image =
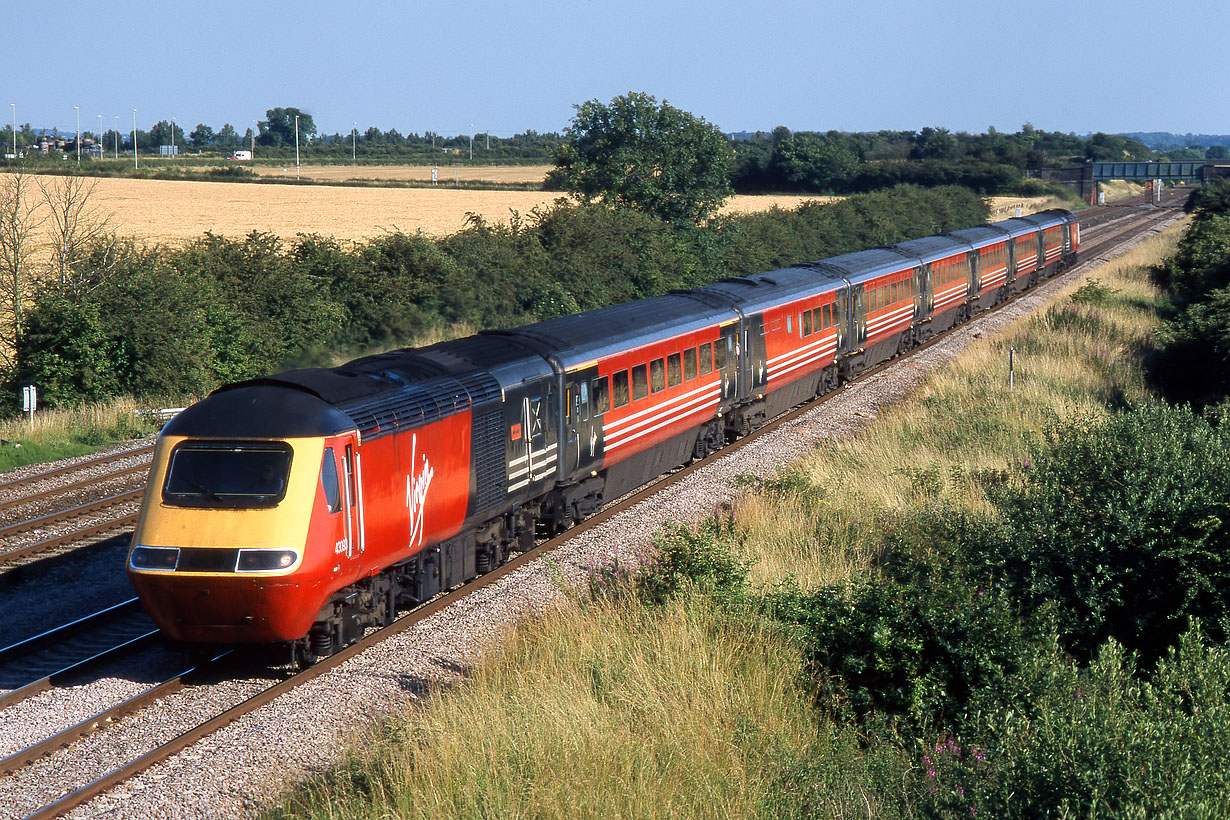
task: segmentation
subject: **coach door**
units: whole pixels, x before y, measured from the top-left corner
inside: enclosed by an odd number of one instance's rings
[[[347,548],[346,553],[349,558],[356,560],[365,550],[361,496],[361,482],[360,459],[355,438],[351,435],[343,438],[344,445],[342,453],[342,500],[346,542]]]
[[[719,340],[714,348],[715,369],[721,374],[722,384],[721,396],[723,401],[735,399],[740,393],[741,388],[739,378],[742,351],[740,322],[733,321],[721,327]]]
[[[596,469],[602,460],[601,431],[602,416],[606,411],[607,394],[605,377],[598,377],[596,366],[568,373],[566,382],[565,427],[567,434],[567,442],[564,451],[565,475],[574,475],[582,471]]]

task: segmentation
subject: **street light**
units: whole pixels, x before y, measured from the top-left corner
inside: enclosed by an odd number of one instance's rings
[[[136,119],[137,109],[133,109],[133,136],[134,158],[134,170],[138,170],[139,166]]]
[[[76,114],[77,128],[76,143],[77,161],[77,165],[80,166],[80,143],[81,139],[80,122],[79,106],[74,106]]]
[[[13,122],[13,151],[14,159],[16,159],[17,151],[17,124],[15,112],[15,103],[10,103],[10,107],[12,108]]]
[[[171,157],[175,157],[175,120],[173,116],[171,119]]]
[[[352,161],[357,161],[357,121],[352,121]]]
[[[99,114],[98,116],[99,120],[99,128],[97,140],[99,150],[98,153],[98,157],[100,160],[104,159],[104,147],[103,124],[103,115]]]
[[[474,125],[472,122],[470,125],[471,133],[469,139],[470,144],[469,147],[469,158],[472,162],[473,156],[473,131]]]
[[[295,115],[295,135],[296,157],[296,177],[298,181],[300,177],[299,135],[299,115]]]

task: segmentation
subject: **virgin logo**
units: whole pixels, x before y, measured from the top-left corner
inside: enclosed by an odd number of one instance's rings
[[[410,462],[411,470],[406,477],[406,503],[409,515],[409,540],[408,544],[411,548],[419,546],[422,542],[424,534],[424,522],[425,504],[429,486],[435,473],[425,453],[420,457],[417,453],[417,433],[412,438],[412,449]]]

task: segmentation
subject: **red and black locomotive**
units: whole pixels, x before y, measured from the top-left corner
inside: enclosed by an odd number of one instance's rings
[[[1075,262],[1080,233],[1072,214],[1058,210],[778,270],[512,329],[358,359],[337,368],[300,370],[226,386],[174,417],[158,439],[150,480],[127,563],[133,585],[159,627],[188,643],[288,643],[302,662],[329,654],[410,605],[493,568],[543,535],[562,531],[617,496],[691,459],[702,457],[788,408],[815,396]]]

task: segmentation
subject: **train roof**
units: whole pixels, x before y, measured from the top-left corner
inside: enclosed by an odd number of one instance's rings
[[[696,290],[700,292],[719,295],[735,304],[745,313],[756,313],[806,296],[845,288],[845,281],[829,272],[809,267],[792,267],[750,276],[728,278]]]
[[[1041,227],[1047,228],[1075,221],[1075,217],[1070,212],[1060,209],[1050,209],[1021,217],[1021,219]]]
[[[1035,223],[1022,218],[1013,218],[989,224],[993,227],[999,227],[1006,231],[1014,238],[1030,233],[1036,233],[1040,227]]]
[[[858,284],[886,274],[911,268],[916,263],[896,252],[885,248],[876,248],[868,250],[847,254],[810,263],[814,268],[845,278],[853,284]]]
[[[981,225],[972,228],[957,230],[949,232],[945,235],[967,242],[975,248],[1006,241],[1010,236],[1005,229],[989,225]]]
[[[917,259],[923,263],[929,263],[971,250],[971,243],[948,236],[930,236],[895,244],[891,248],[913,259]]]
[[[704,298],[693,292],[678,292],[556,318],[517,328],[483,333],[532,345],[544,355],[553,356],[565,370],[581,363],[633,348],[692,332],[735,318],[734,308]]]
[[[246,385],[221,390],[186,408],[171,419],[162,430],[162,435],[179,436],[233,438],[273,438],[330,436],[355,428],[355,423],[349,416],[317,397],[292,386],[250,383]]]

